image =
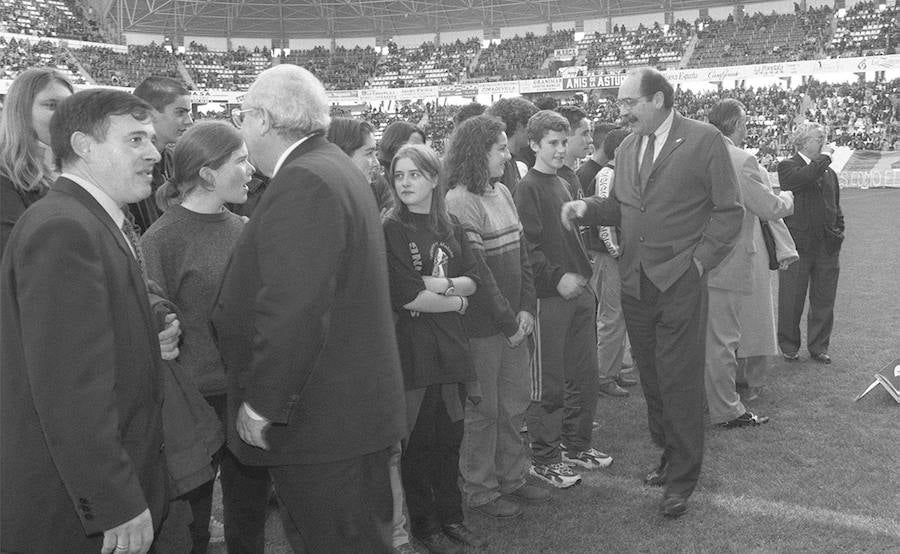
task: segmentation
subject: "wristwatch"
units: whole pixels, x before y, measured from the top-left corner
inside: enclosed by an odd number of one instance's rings
[[[455,288],[453,284],[452,279],[448,278],[447,280],[448,282],[448,286],[444,292],[442,294],[445,296],[450,296],[455,294]]]

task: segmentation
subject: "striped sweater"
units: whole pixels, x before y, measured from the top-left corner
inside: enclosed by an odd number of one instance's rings
[[[469,337],[487,337],[502,333],[507,337],[514,335],[518,328],[516,316],[519,311],[527,311],[534,314],[536,301],[532,274],[521,226],[511,194],[503,184],[495,183],[493,188],[480,195],[470,192],[463,186],[454,187],[447,192],[446,201],[448,211],[459,219],[464,228],[477,262],[478,273],[481,279],[478,289],[471,299],[470,307],[464,320]]]

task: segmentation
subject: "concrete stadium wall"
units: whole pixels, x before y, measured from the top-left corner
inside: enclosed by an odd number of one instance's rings
[[[376,48],[376,40],[374,36],[372,37],[346,38],[337,38],[335,41],[336,46],[351,49],[357,46],[364,48],[369,47]]]
[[[401,35],[395,36],[390,39],[401,48],[415,48],[420,46],[425,42],[433,42],[435,38],[435,33],[421,33],[423,34]]]
[[[547,27],[546,24],[538,24],[534,25],[530,25],[509,27],[500,28],[500,38],[503,39],[512,38],[516,36],[524,37],[528,32],[538,35],[542,35],[546,34]]]
[[[267,38],[258,38],[234,37],[231,40],[233,49],[242,46],[250,50],[252,50],[257,47],[262,48],[272,48],[272,40]]]
[[[160,34],[150,34],[142,33],[125,32],[126,45],[149,45],[152,43],[161,44],[164,40],[164,35]]]
[[[332,42],[327,38],[320,38],[318,39],[289,39],[288,47],[292,50],[310,50],[316,47],[321,46],[326,48],[330,48]]]
[[[190,36],[186,35],[184,38],[184,45],[186,46],[193,42],[204,45],[210,50],[219,51],[226,51],[228,48],[228,42],[227,38],[223,37],[197,36]]]

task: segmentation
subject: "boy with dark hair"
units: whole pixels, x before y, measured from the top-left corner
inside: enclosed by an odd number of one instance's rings
[[[512,98],[503,98],[494,103],[485,113],[500,118],[506,126],[506,132],[508,140],[508,148],[512,157],[505,165],[502,181],[514,196],[517,184],[534,162],[534,154],[529,147],[527,133],[527,124],[530,117],[535,114],[538,110],[533,103],[523,97],[514,97]]]
[[[152,193],[148,198],[133,204],[129,204],[129,209],[142,233],[162,214],[154,199],[156,190],[171,176],[171,153],[167,147],[174,144],[187,129],[193,124],[190,95],[186,87],[178,80],[161,76],[151,76],[142,81],[132,93],[154,107],[151,113],[155,136],[154,143],[161,156],[160,161],[154,166],[152,185]]]
[[[538,301],[532,381],[532,402],[526,418],[532,446],[532,475],[558,488],[567,488],[580,482],[581,478],[569,465],[592,469],[608,466],[612,459],[590,447],[593,418],[597,400],[597,366],[594,323],[595,303],[594,295],[586,286],[592,272],[584,246],[578,234],[563,227],[559,217],[561,206],[572,198],[565,183],[556,173],[564,165],[570,127],[568,121],[555,111],[543,110],[528,119],[527,132],[530,146],[536,155],[535,165],[519,183],[515,198],[531,259]]]

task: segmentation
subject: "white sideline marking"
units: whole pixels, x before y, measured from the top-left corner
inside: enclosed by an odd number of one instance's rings
[[[873,534],[886,535],[900,540],[900,521],[886,518],[856,515],[822,508],[810,508],[799,505],[744,496],[736,496],[698,491],[693,494],[692,498],[727,510],[737,515],[775,517],[784,520],[799,520],[830,527],[842,527]],[[601,485],[609,486],[641,496],[660,497],[661,489],[654,487],[645,487],[634,479],[597,472],[584,471],[582,475],[584,484],[591,486]]]

